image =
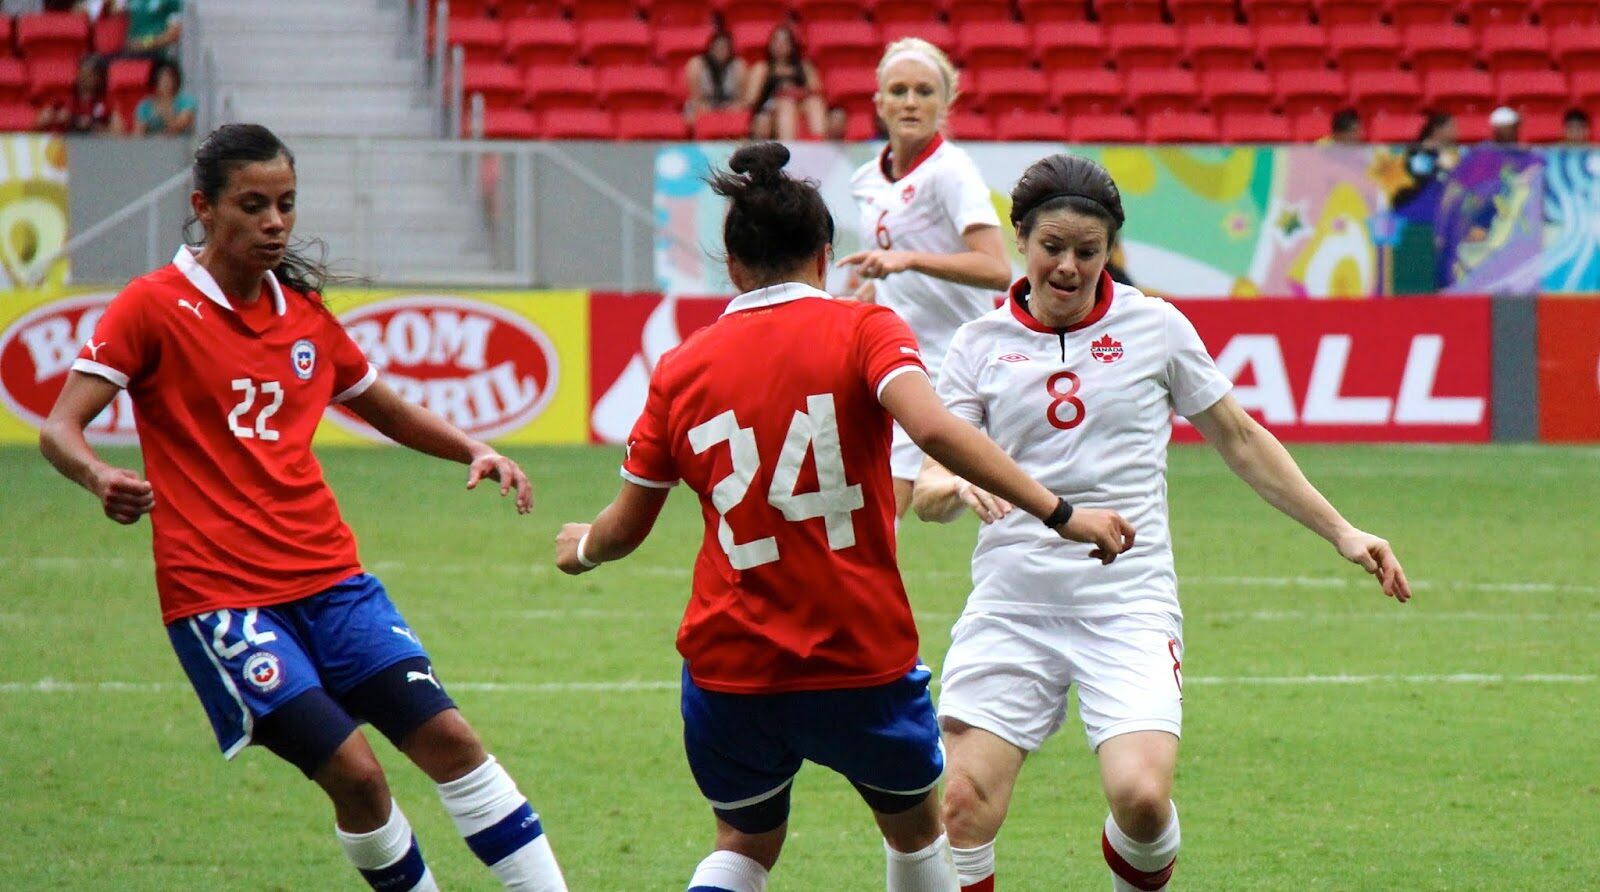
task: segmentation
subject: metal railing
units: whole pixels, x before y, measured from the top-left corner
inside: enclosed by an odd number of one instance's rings
[[[23,271],[23,284],[29,289],[38,287],[53,266],[63,258],[68,258],[110,234],[118,231],[124,223],[143,213],[144,265],[140,272],[155,269],[169,259],[170,244],[167,236],[160,230],[160,203],[173,193],[187,188],[190,183],[190,171],[186,169],[174,174],[118,210],[73,236],[54,252],[37,259]]]

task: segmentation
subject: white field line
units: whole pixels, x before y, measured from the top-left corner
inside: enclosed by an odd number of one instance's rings
[[[1185,685],[1256,686],[1307,686],[1392,684],[1417,685],[1482,684],[1594,684],[1600,677],[1593,674],[1508,674],[1456,673],[1456,674],[1252,676],[1185,676]],[[469,692],[535,694],[661,692],[678,690],[679,681],[628,680],[608,682],[558,682],[536,683],[500,682],[449,682],[450,690]],[[46,678],[31,682],[0,682],[0,694],[162,693],[191,691],[187,684],[162,682],[93,682],[65,681]]]

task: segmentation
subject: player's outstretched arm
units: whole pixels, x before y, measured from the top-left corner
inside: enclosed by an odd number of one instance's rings
[[[960,516],[968,507],[986,524],[1008,515],[1015,508],[1010,503],[955,475],[932,458],[926,458],[913,490],[911,507],[918,517],[925,522],[948,523]]]
[[[123,524],[131,524],[153,509],[155,501],[151,485],[134,471],[109,465],[97,455],[84,436],[84,429],[117,395],[119,388],[109,380],[73,370],[41,430],[40,439],[41,452],[60,473],[87,489],[98,498],[107,517]]]
[[[1251,486],[1265,501],[1330,542],[1344,557],[1376,576],[1385,594],[1402,602],[1409,600],[1410,590],[1405,574],[1388,541],[1352,526],[1308,480],[1279,440],[1243,410],[1230,394],[1188,419],[1216,449],[1233,472]]]
[[[474,439],[434,412],[406,400],[381,380],[377,380],[363,393],[343,404],[375,429],[401,445],[440,458],[469,465],[467,489],[475,488],[480,480],[487,478],[499,482],[502,497],[515,489],[517,512],[523,515],[530,512],[533,502],[531,483],[517,463],[495,451],[492,447]]]
[[[1006,258],[1003,239],[997,226],[975,226],[962,235],[967,251],[948,254],[891,250],[868,250],[852,253],[836,262],[838,267],[850,267],[853,274],[866,279],[877,279],[900,272],[913,271],[960,284],[1003,291],[1010,285],[1011,268]]]
[[[592,524],[566,523],[555,540],[557,566],[563,572],[576,576],[605,562],[621,559],[636,549],[649,535],[670,491],[664,488],[652,488],[626,481],[614,501],[599,513]]]

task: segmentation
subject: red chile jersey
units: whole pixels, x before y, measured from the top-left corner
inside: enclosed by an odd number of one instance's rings
[[[878,401],[883,387],[900,373],[925,373],[913,334],[892,310],[830,299],[825,293],[797,283],[786,283],[739,295],[720,318],[662,357],[651,379],[645,407],[630,435],[622,476],[635,484],[661,489],[682,480],[700,496],[706,532],[695,566],[691,598],[678,634],[678,647],[697,686],[722,692],[757,693],[866,687],[890,682],[914,668],[919,640],[896,563],[893,490],[889,472],[891,417]]]
[[[362,353],[320,301],[282,287],[270,273],[265,278],[269,297],[235,309],[207,271],[182,247],[171,264],[130,283],[111,303],[72,368],[126,388],[132,400],[145,466],[157,503],[151,515],[157,586],[165,622],[216,609],[267,606],[312,595],[360,571],[355,541],[310,449],[314,431],[328,405],[361,395],[377,377]]]

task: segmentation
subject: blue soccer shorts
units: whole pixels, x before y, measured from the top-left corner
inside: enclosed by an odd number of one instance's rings
[[[354,731],[356,719],[379,722],[382,717],[367,716],[345,697],[365,681],[398,664],[415,665],[420,671],[410,671],[395,682],[412,694],[384,698],[384,703],[402,703],[405,710],[430,709],[429,715],[453,706],[427,661],[429,657],[375,576],[360,573],[310,597],[268,607],[219,610],[179,619],[167,625],[168,637],[208,716],[223,754],[230,759],[251,742],[256,723],[310,691],[323,689],[344,711],[324,707],[325,720],[350,718],[348,731]]]
[[[760,695],[720,693],[698,687],[684,666],[681,701],[686,752],[691,771],[701,791],[718,815],[745,832],[765,832],[786,817],[787,807],[759,821],[760,829],[742,827],[737,814],[757,810],[765,802],[781,798],[786,805],[790,785],[805,759],[835,770],[853,783],[875,810],[893,812],[914,805],[936,786],[944,770],[944,756],[935,713],[928,689],[932,673],[920,664],[900,679],[876,687]]]

